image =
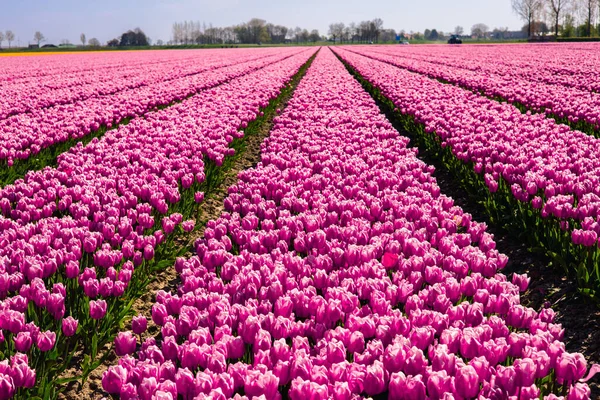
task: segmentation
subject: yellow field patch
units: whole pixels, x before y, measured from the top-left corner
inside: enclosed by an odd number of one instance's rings
[[[28,56],[49,55],[72,54],[80,54],[93,53],[104,52],[101,50],[97,51],[60,51],[38,52],[12,52],[14,53],[6,52],[0,52],[0,57],[11,57]],[[122,51],[129,51],[127,50],[119,50]]]

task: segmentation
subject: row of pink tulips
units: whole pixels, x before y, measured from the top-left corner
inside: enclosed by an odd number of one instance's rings
[[[430,60],[417,60],[405,59],[399,50],[383,48],[373,50],[363,48],[354,50],[363,55],[423,74],[437,79],[441,79],[484,94],[491,97],[497,97],[522,106],[537,112],[541,111],[573,125],[590,133],[596,133],[600,128],[600,93],[551,83],[538,82],[531,80],[527,74],[523,76],[505,75],[496,74],[492,71],[471,70],[463,68],[459,65],[444,65],[431,61],[438,53],[433,53]],[[549,79],[555,75],[549,73]]]
[[[57,167],[29,173],[25,179],[2,189],[0,225],[0,327],[4,335],[0,348],[5,358],[27,354],[30,368],[36,368],[37,381],[54,388],[51,366],[58,359],[60,368],[66,367],[76,345],[84,343],[87,356],[96,357],[98,338],[116,327],[133,293],[142,289],[152,271],[149,264],[161,249],[170,247],[175,230],[192,231],[194,221],[183,221],[182,214],[191,214],[194,204],[203,201],[202,186],[207,178],[205,159],[219,167],[234,150],[228,146],[236,138],[242,137],[244,128],[275,98],[315,50],[295,49],[287,58],[257,70],[252,64],[243,75],[163,110],[151,113],[144,119],[137,119],[84,146],[79,146],[61,156]],[[12,369],[0,387],[0,398],[6,398],[30,384],[22,385]],[[39,388],[38,393],[45,393],[46,388]]]
[[[298,49],[291,48],[280,51],[271,50],[264,58],[251,53],[233,53],[215,63],[211,61],[196,68],[198,72],[167,81],[162,81],[119,92],[108,96],[93,97],[77,102],[44,109],[38,109],[32,112],[13,116],[0,121],[0,165],[11,167],[16,160],[24,160],[53,145],[75,139],[79,139],[105,126],[110,127],[126,119],[143,115],[159,106],[164,106],[183,99],[202,90],[209,88],[291,56],[298,53]]]
[[[179,52],[120,52],[113,54],[84,53],[73,56],[58,55],[51,57],[40,57],[44,62],[43,66],[39,65],[40,61],[39,57],[18,58],[18,64],[11,58],[0,58],[0,67],[9,69],[13,65],[23,71],[29,71],[30,75],[25,78],[12,78],[4,82],[0,81],[0,120],[15,114],[39,111],[39,109],[72,103],[94,97],[108,96],[126,90],[177,79],[227,65],[274,55],[274,50],[261,49],[255,53],[244,49],[226,52],[215,50]],[[90,71],[90,63],[99,63]],[[44,74],[49,70],[54,72],[50,75]]]
[[[109,68],[116,65],[125,66],[120,61],[123,57],[125,52],[115,51],[111,52],[61,53],[57,53],[51,56],[44,55],[42,56],[34,55],[27,58],[3,57],[2,63],[3,67],[0,73],[0,86],[4,87],[19,83],[38,81],[44,85],[49,84],[50,76],[65,74],[72,76],[77,76],[86,81],[85,73],[92,73],[97,69]],[[153,54],[157,63],[169,62],[174,57],[178,59],[187,57],[186,55],[178,56],[173,54],[169,55],[165,52],[129,52],[127,66],[136,67],[147,63],[148,54]]]
[[[393,399],[539,398],[543,389],[549,400],[558,398],[548,392],[562,388],[570,400],[589,398],[589,387],[579,381],[587,370],[582,354],[565,353],[562,327],[553,323],[554,313],[550,308],[538,311],[519,305],[519,292],[527,289],[528,277],[515,275],[510,283],[499,271],[508,259],[497,251],[491,234],[440,192],[429,167],[416,157],[373,101],[327,48],[320,52],[263,146],[261,164],[240,174],[238,183],[230,188],[223,215],[208,223],[203,238],[197,241],[195,257],[178,259],[175,266],[181,281],[176,293],[158,292],[151,317],[161,332],[138,346],[136,335],[144,330],[147,322],[143,316],[132,320],[132,331],[121,332],[114,341],[120,360],[103,374],[103,389],[124,399],[221,399],[230,398],[353,399],[381,395]]]
[[[381,90],[384,96],[392,101],[398,112],[413,119],[426,136],[438,137],[441,146],[450,149],[455,158],[464,165],[471,166],[489,193],[500,193],[510,199],[512,210],[521,210],[530,217],[524,228],[533,231],[539,228],[541,242],[560,258],[568,268],[576,268],[581,285],[590,286],[596,291],[600,282],[598,267],[598,244],[600,209],[600,140],[560,124],[541,115],[522,114],[517,108],[505,103],[499,103],[452,85],[445,85],[435,80],[341,49],[339,54],[371,83]]]
[[[564,86],[589,91],[600,91],[600,76],[598,76],[598,67],[600,60],[598,53],[600,46],[596,43],[570,43],[566,44],[546,43],[544,44],[527,44],[475,46],[420,46],[416,48],[402,48],[380,47],[377,51],[381,50],[386,53],[400,56],[407,60],[424,61],[433,64],[459,68],[500,77],[519,80],[526,79],[533,82]]]

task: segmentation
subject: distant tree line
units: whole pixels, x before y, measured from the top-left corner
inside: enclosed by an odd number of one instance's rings
[[[120,38],[116,38],[108,41],[107,44],[108,47],[131,47],[150,46],[150,40],[143,31],[139,28],[135,28],[134,30],[129,30],[121,35]],[[90,41],[90,45],[92,45],[91,40]]]
[[[6,40],[8,43],[8,47],[10,48],[13,41],[14,41],[15,37],[14,33],[10,29],[5,32],[0,31],[0,48],[2,47],[2,43]],[[86,36],[83,32],[80,36],[80,40],[82,44],[82,46],[86,46],[86,42],[90,47],[100,47],[101,45],[98,39],[94,38],[87,40]],[[45,37],[40,31],[36,31],[33,36],[33,40],[39,48],[40,44],[46,41]],[[61,47],[66,45],[73,46],[68,39],[61,39]],[[44,47],[58,47],[52,44],[48,44]]]
[[[181,45],[198,44],[263,44],[304,43],[316,42],[322,39],[317,29],[309,31],[300,27],[290,28],[280,25],[276,25],[265,20],[257,18],[253,18],[249,22],[227,27],[215,27],[211,24],[201,23],[198,21],[187,21],[174,23],[172,27],[172,39],[171,44]]]
[[[346,25],[343,22],[333,23],[329,25],[329,35],[332,41],[343,43],[374,43],[396,41],[397,32],[393,29],[385,29],[383,26],[383,20],[379,18],[376,18],[372,20],[361,21],[360,23],[352,22]]]
[[[525,23],[523,30],[530,37],[544,35],[552,33],[556,36],[563,37],[587,37],[598,36],[600,32],[600,0],[511,0],[513,10]]]

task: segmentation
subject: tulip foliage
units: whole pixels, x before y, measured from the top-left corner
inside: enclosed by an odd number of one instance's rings
[[[600,157],[600,140],[579,131],[574,131],[540,114],[522,114],[512,105],[500,103],[452,85],[447,85],[420,75],[344,50],[339,50],[339,55],[354,69],[381,95],[381,99],[390,103],[408,131],[414,132],[426,147],[433,149],[446,165],[460,177],[464,186],[473,189],[483,202],[495,222],[513,224],[534,247],[541,249],[568,273],[575,273],[582,291],[593,297],[597,297],[600,289],[600,253],[598,240],[600,209],[599,174],[596,165]]]
[[[399,136],[371,98],[328,49],[322,49],[262,146],[261,163],[240,174],[224,203],[226,210],[219,218],[208,222],[203,237],[195,243],[196,255],[177,259],[175,267],[181,281],[175,293],[159,291],[150,317],[161,333],[138,344],[141,316],[132,321],[133,332],[123,331],[114,340],[114,350],[122,357],[102,375],[103,390],[122,399],[214,399],[235,398],[348,399],[378,396],[396,399],[540,398],[589,398],[589,387],[580,381],[588,369],[582,355],[565,352],[562,327],[554,323],[552,309],[537,311],[521,305],[519,292],[527,290],[528,277],[515,274],[510,281],[500,271],[507,262],[483,224],[474,221],[441,192],[432,175],[433,169],[418,159],[407,138]]]
[[[523,112],[529,111],[542,112],[562,123],[595,136],[600,136],[600,81],[597,76],[598,57],[593,54],[600,50],[600,46],[595,43],[585,45],[580,49],[575,49],[571,46],[528,46],[492,46],[492,49],[478,50],[469,46],[467,51],[456,54],[456,48],[424,47],[415,57],[412,47],[409,52],[401,48],[382,47],[377,49],[361,48],[353,51],[380,61],[384,61],[408,70],[463,87],[492,98],[512,103]],[[533,56],[531,52],[536,50],[540,56],[532,62]]]
[[[0,392],[0,398],[40,396],[47,399],[55,396],[60,384],[80,377],[65,376],[64,372],[75,356],[84,379],[103,359],[99,357],[101,346],[110,342],[155,273],[173,259],[175,234],[194,230],[194,220],[184,220],[193,216],[206,191],[212,190],[218,174],[243,138],[245,129],[254,129],[254,122],[277,104],[282,91],[289,91],[292,78],[296,79],[315,50],[294,48],[285,50],[275,57],[235,65],[236,72],[216,70],[210,80],[217,85],[168,108],[150,113],[114,130],[84,146],[80,144],[59,157],[57,167],[30,172],[21,180],[0,190]],[[122,334],[118,337],[124,344],[116,351],[120,354],[129,353],[132,338]],[[139,317],[134,324],[134,333],[146,328]]]
[[[57,156],[81,142],[86,143],[115,126],[126,123],[132,119],[182,100],[189,96],[289,57],[298,51],[293,49],[261,51],[256,52],[242,51],[209,53],[206,57],[203,52],[189,52],[186,58],[180,53],[169,62],[155,65],[152,51],[143,58],[137,75],[131,76],[131,72],[120,68],[121,64],[131,61],[129,53],[122,53],[116,64],[108,65],[103,72],[113,78],[110,82],[111,89],[106,88],[107,83],[103,81],[88,83],[80,82],[80,75],[69,75],[53,84],[65,86],[63,90],[51,90],[43,85],[37,85],[35,79],[22,83],[18,80],[13,85],[3,84],[0,99],[10,105],[16,99],[19,113],[0,119],[0,185],[14,182],[28,171],[40,169],[48,165],[55,165]],[[30,97],[26,99],[13,95],[13,91],[26,94]],[[85,75],[90,71],[84,70],[79,73]],[[87,61],[87,57],[82,57],[83,62]]]

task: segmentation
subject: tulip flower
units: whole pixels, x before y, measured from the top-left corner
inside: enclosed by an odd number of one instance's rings
[[[13,381],[13,379],[9,376],[11,375],[4,374],[0,374],[0,398],[7,399],[11,399],[15,392],[15,387]]]
[[[564,353],[556,360],[556,365],[555,369],[557,382],[561,384],[575,382],[583,377],[587,369],[586,363],[581,354],[577,353],[574,354]]]
[[[456,393],[462,397],[467,398],[472,398],[476,396],[479,391],[479,378],[477,373],[472,366],[466,366],[457,370],[456,381]]]
[[[27,365],[27,363],[13,363],[11,376],[12,376],[15,387],[33,388],[35,384],[36,380],[36,372]]]
[[[121,391],[121,387],[126,383],[127,377],[127,369],[119,365],[109,367],[108,370],[103,373],[102,380],[102,386],[105,391],[109,393],[115,394],[119,394]]]
[[[44,352],[50,351],[54,347],[56,340],[56,332],[47,331],[45,332],[40,332],[37,336],[36,340],[36,344],[39,349]]]
[[[136,334],[140,335],[146,331],[147,327],[147,321],[146,317],[142,315],[139,315],[132,318],[132,331]]]
[[[14,340],[15,344],[15,348],[19,351],[25,353],[30,349],[33,343],[33,340],[30,332],[19,332],[16,336]]]
[[[89,304],[90,310],[90,317],[96,320],[102,319],[105,315],[107,310],[107,305],[106,301],[102,300],[90,300]]]
[[[136,338],[132,334],[132,333],[128,331],[126,332],[119,332],[115,338],[114,343],[115,348],[115,352],[118,356],[122,356],[132,354],[135,350],[137,342]]]
[[[103,376],[104,389],[125,398],[208,398],[251,397],[280,398],[280,387],[289,387],[288,396],[293,399],[345,398],[384,395],[392,399],[540,397],[535,379],[552,380],[552,370],[571,386],[586,373],[584,359],[565,351],[561,326],[553,322],[553,314],[521,306],[520,290],[525,288],[525,276],[508,278],[500,272],[507,262],[484,224],[477,223],[438,188],[432,167],[419,160],[368,95],[328,48],[321,50],[287,106],[274,120],[271,135],[261,148],[261,161],[256,167],[240,173],[238,181],[228,189],[224,213],[206,223],[204,236],[195,242],[193,255],[174,261],[178,284],[172,291],[160,290],[152,307],[152,319],[160,331],[136,348],[132,332],[120,332],[114,344],[125,347],[117,364],[125,373],[112,367]],[[123,212],[132,223],[126,260],[82,273],[81,282],[124,277],[131,282],[148,246],[155,250],[159,240],[150,219],[185,197],[185,204],[190,204],[195,184],[203,178],[203,165],[187,158],[176,164],[158,156],[166,165],[160,178],[136,181],[130,208]],[[261,70],[210,90],[213,100],[200,106],[208,113],[216,103],[238,117],[230,125],[213,112],[215,138],[223,136],[226,144],[188,152],[186,134],[179,136],[169,156],[177,159],[180,153],[208,155],[218,166],[230,152],[227,146],[273,96]],[[528,184],[514,186],[514,196],[523,202],[545,189],[540,179],[526,178]],[[503,164],[480,159],[473,164],[491,182],[500,182]],[[368,60],[342,47],[335,50],[357,68],[367,69]],[[186,219],[180,213],[161,216],[163,235]],[[285,83],[292,69],[287,63],[269,67],[269,73]],[[264,88],[267,93],[257,96],[245,91],[242,82]],[[189,118],[189,126],[206,127],[181,106],[181,118]],[[37,280],[21,293],[26,299],[42,289]],[[447,122],[437,114],[428,127],[430,133]],[[393,77],[396,71],[376,63],[371,79],[383,68]],[[105,243],[96,244],[96,253],[113,251]],[[412,102],[399,103],[398,112],[412,110]],[[146,135],[153,135],[153,127],[141,125]],[[159,190],[161,178],[171,183]],[[112,220],[113,234],[121,221]],[[505,150],[494,157],[510,157]],[[485,137],[482,124],[476,134]],[[160,127],[162,118],[150,119]],[[421,113],[429,116],[426,102]],[[119,231],[129,232],[126,222]],[[144,150],[154,142],[144,141]],[[510,172],[519,177],[526,172]]]
[[[182,222],[182,227],[184,231],[189,233],[189,232],[193,231],[195,225],[195,221],[193,220],[190,220]]]

